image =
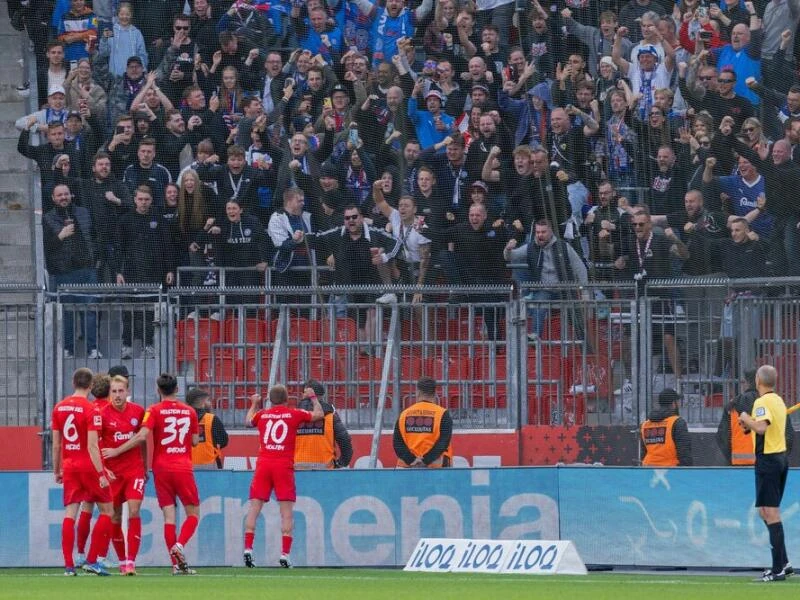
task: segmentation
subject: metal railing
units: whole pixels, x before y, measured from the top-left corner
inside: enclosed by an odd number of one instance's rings
[[[153,380],[161,370],[177,371],[183,386],[202,385],[211,391],[215,409],[228,427],[241,427],[251,393],[265,394],[271,385],[282,381],[297,398],[306,379],[318,378],[349,429],[390,430],[402,408],[414,400],[415,381],[423,374],[437,378],[440,402],[449,408],[458,429],[515,429],[525,425],[638,425],[647,415],[661,389],[672,386],[682,393],[681,411],[692,426],[716,427],[725,404],[737,394],[743,370],[770,362],[779,370],[779,392],[793,405],[800,391],[800,300],[791,295],[793,280],[686,279],[650,282],[638,296],[635,286],[508,286],[477,288],[438,287],[215,288],[214,296],[249,298],[247,303],[196,302],[200,288],[161,289],[156,286],[69,286],[50,294],[37,290],[35,303],[5,306],[0,329],[34,315],[35,351],[25,351],[31,339],[14,341],[7,332],[7,351],[0,355],[0,383],[11,381],[19,361],[39,361],[33,394],[4,393],[5,422],[45,424],[54,401],[68,393],[72,371],[82,365],[101,372],[121,362],[133,373],[132,397],[144,405],[157,401]],[[97,356],[91,359],[86,323],[94,315]],[[76,333],[70,355],[64,355],[65,327],[70,322]],[[398,295],[397,304],[375,304],[372,300],[390,289]],[[121,356],[126,321],[131,337],[132,357]],[[279,299],[299,295],[316,298],[313,303],[291,304]],[[552,299],[540,300],[530,294],[542,289],[557,293]],[[415,304],[411,298],[420,290],[426,301]],[[667,341],[675,341],[672,355]],[[471,302],[455,301],[466,295]]]

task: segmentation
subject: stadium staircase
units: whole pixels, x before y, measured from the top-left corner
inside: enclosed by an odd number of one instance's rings
[[[20,284],[29,287],[36,283],[32,243],[32,229],[41,219],[34,215],[33,186],[38,177],[35,166],[16,152],[18,133],[15,128],[16,119],[30,112],[36,100],[23,97],[16,87],[29,79],[29,63],[22,59],[28,48],[28,39],[25,33],[15,31],[10,25],[4,5],[0,10],[0,83],[0,284]],[[35,425],[37,389],[36,376],[36,351],[33,314],[30,308],[36,300],[33,293],[13,293],[0,289],[0,366],[0,425]],[[31,91],[35,95],[35,80],[31,80]]]

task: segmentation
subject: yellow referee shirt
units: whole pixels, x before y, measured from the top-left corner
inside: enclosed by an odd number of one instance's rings
[[[756,454],[774,454],[786,451],[785,429],[786,425],[786,407],[782,398],[772,391],[758,398],[753,405],[753,417],[755,421],[768,421],[769,425],[763,436],[752,432],[754,447]]]

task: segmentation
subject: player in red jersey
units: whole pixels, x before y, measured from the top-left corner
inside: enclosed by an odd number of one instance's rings
[[[144,496],[144,488],[146,481],[146,462],[147,444],[141,444],[138,448],[134,448],[118,456],[106,459],[106,470],[114,474],[111,484],[114,512],[112,518],[112,533],[111,538],[120,561],[120,573],[124,575],[136,575],[135,562],[140,545],[141,529],[140,507]],[[115,376],[110,383],[110,402],[100,411],[103,418],[103,425],[100,439],[102,448],[115,448],[130,440],[141,428],[145,411],[143,407],[128,401],[128,380],[121,376]],[[128,509],[127,553],[121,525],[123,504],[127,502]]]
[[[324,413],[312,387],[305,388],[303,397],[311,399],[313,410],[309,411],[287,407],[288,394],[284,385],[276,385],[269,390],[270,409],[261,409],[261,396],[256,394],[251,397],[251,406],[246,417],[246,425],[258,428],[260,445],[256,468],[249,492],[250,503],[245,522],[245,538],[244,561],[247,567],[254,568],[253,547],[257,519],[265,502],[269,501],[273,489],[278,500],[281,520],[282,552],[278,563],[285,568],[291,567],[289,556],[291,550],[293,527],[293,509],[296,499],[294,468],[295,441],[298,427],[305,422],[324,419]]]
[[[77,522],[77,528],[76,539],[78,556],[75,562],[76,567],[81,567],[86,563],[85,550],[86,542],[88,541],[94,508],[94,502],[82,502]],[[92,382],[91,393],[94,398],[93,404],[98,411],[109,404],[110,376],[104,373],[95,373]],[[98,549],[98,556],[97,561],[107,569],[113,566],[106,559],[108,548]],[[113,538],[114,532],[112,525],[111,537]]]
[[[62,523],[62,550],[65,562],[65,575],[76,575],[73,559],[73,549],[75,541],[75,518],[82,501],[96,502],[101,513],[92,532],[88,559],[83,567],[85,571],[101,575],[109,575],[104,567],[97,563],[98,550],[107,547],[113,509],[109,481],[103,466],[98,441],[98,433],[102,426],[102,416],[88,400],[93,375],[89,369],[81,368],[74,372],[72,380],[74,392],[53,407],[51,427],[53,439],[52,456],[55,481],[64,485],[63,499],[65,508],[65,516]]]
[[[199,496],[193,473],[191,450],[199,441],[198,419],[195,410],[175,397],[178,386],[176,376],[163,372],[156,381],[161,401],[147,408],[141,429],[132,438],[116,448],[103,448],[103,456],[107,458],[117,457],[145,441],[152,430],[153,436],[153,458],[152,467],[158,501],[164,516],[164,538],[173,563],[173,575],[192,575],[197,573],[188,567],[184,552],[184,547],[196,530],[199,520]],[[187,516],[178,535],[176,537],[176,499],[180,499]]]

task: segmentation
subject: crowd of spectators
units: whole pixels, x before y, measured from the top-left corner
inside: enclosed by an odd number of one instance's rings
[[[63,283],[75,271],[83,282],[90,267],[100,282],[173,282],[177,267],[216,265],[274,269],[276,283],[303,284],[308,274],[291,268],[328,263],[336,283],[420,283],[490,284],[509,280],[504,254],[529,242],[528,261],[537,255],[536,226],[570,245],[569,261],[584,261],[589,279],[613,281],[646,277],[653,246],[673,252],[649,274],[698,276],[723,272],[732,277],[799,274],[800,206],[792,197],[800,187],[800,87],[797,83],[795,34],[800,16],[800,0],[702,2],[698,0],[557,0],[543,6],[536,0],[235,0],[138,0],[134,3],[111,0],[44,0],[17,7],[15,24],[26,27],[36,49],[40,110],[18,120],[19,152],[38,163],[43,192],[47,269]],[[531,264],[513,275],[522,281],[582,270]],[[631,221],[641,213],[657,227],[638,237]],[[215,281],[200,274],[196,284]],[[668,242],[651,244],[655,234]]]

